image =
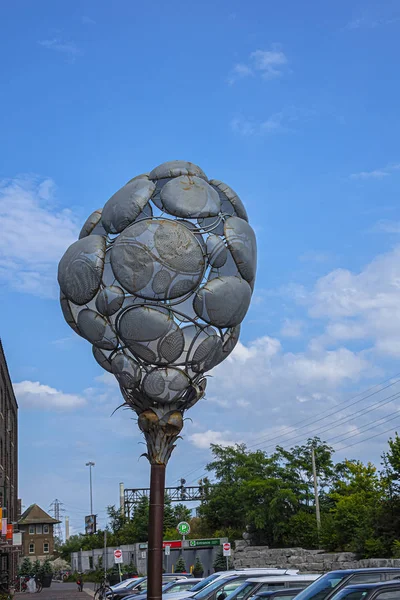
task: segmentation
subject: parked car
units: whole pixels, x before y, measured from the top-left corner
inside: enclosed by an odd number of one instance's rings
[[[331,571],[322,576],[317,580],[296,596],[296,600],[331,600],[341,590],[350,585],[385,582],[400,576],[400,568],[375,568],[369,569],[358,569]]]
[[[351,585],[337,592],[332,598],[332,600],[400,600],[400,581],[391,581],[382,583],[368,584]]]
[[[180,579],[176,581],[171,581],[163,585],[162,589],[162,593],[167,595],[171,593],[182,591],[188,591],[192,589],[195,584],[203,580],[199,578],[186,578],[184,579]],[[146,593],[127,596],[124,600],[147,600],[147,591]]]
[[[117,584],[116,586],[112,586],[113,600],[121,600],[133,595],[136,596],[146,593],[147,598],[147,577],[137,579],[134,579],[129,582],[128,585],[122,586],[122,584]],[[181,579],[188,579],[192,580],[192,574],[176,573],[164,573],[162,577],[162,582],[164,584]],[[107,595],[111,595],[110,591]]]
[[[249,573],[241,572],[218,579],[193,596],[191,596],[191,600],[225,600],[228,596],[233,598],[233,593],[245,582],[249,582]],[[260,585],[269,580],[279,579],[279,577],[284,577],[280,581],[280,586],[284,588],[284,583],[288,578],[305,577],[303,576],[299,576],[292,571],[289,571],[289,574],[284,575],[285,570],[275,569],[277,570],[269,569],[262,579]],[[254,584],[252,583],[246,586],[251,589],[254,588]],[[312,576],[310,576],[308,582],[313,581]],[[257,577],[257,584],[261,577]]]
[[[284,589],[273,591],[261,592],[253,597],[253,600],[293,600],[297,595],[303,588],[294,588],[292,589]]]
[[[229,596],[229,600],[246,600],[251,597],[253,597],[260,592],[271,590],[275,590],[287,588],[293,588],[297,587],[302,589],[306,587],[317,579],[322,576],[319,574],[303,574],[295,575],[289,574],[285,575],[251,578],[249,578],[244,582],[234,591]],[[224,598],[220,598],[218,595],[216,600],[224,600]]]
[[[181,592],[168,595],[168,599],[164,600],[178,600],[193,597],[198,593],[218,581],[235,576],[240,577],[241,583],[250,577],[273,576],[291,574],[293,575],[298,574],[298,570],[289,569],[267,568],[258,568],[254,569],[248,568],[250,569],[235,570],[219,572],[213,574],[204,579],[191,589],[189,593]]]

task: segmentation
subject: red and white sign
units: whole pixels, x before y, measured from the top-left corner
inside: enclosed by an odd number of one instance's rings
[[[115,564],[119,564],[123,563],[123,557],[122,552],[120,549],[116,549],[115,551],[114,549],[114,560]]]
[[[168,546],[173,549],[176,548],[181,548],[182,546],[182,542],[180,541],[165,541],[167,542],[163,542],[163,548],[165,549],[166,546]]]
[[[223,546],[223,555],[227,557],[231,556],[231,544],[229,543],[224,543]]]

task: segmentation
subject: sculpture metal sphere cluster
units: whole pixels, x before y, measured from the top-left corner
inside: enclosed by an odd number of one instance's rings
[[[93,345],[93,354],[98,363],[117,378],[126,403],[139,414],[139,425],[149,442],[149,434],[161,428],[165,435],[176,436],[183,426],[182,414],[204,394],[206,380],[203,375],[221,362],[231,353],[238,340],[241,323],[249,307],[256,273],[256,240],[241,200],[231,188],[218,180],[209,180],[199,166],[183,161],[172,161],[160,165],[147,174],[140,175],[131,180],[110,198],[103,208],[92,213],[84,224],[78,241],[72,244],[60,261],[58,279],[61,290],[61,307],[67,323]]]

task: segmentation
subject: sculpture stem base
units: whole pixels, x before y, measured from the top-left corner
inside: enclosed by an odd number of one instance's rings
[[[166,466],[163,464],[151,464],[150,489],[149,524],[148,539],[148,579],[147,596],[148,600],[161,600],[162,596],[163,549],[163,528],[164,506],[165,478]]]

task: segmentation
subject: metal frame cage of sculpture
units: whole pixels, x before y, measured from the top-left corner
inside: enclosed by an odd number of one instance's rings
[[[110,198],[102,208],[93,212],[83,226],[78,240],[69,247],[59,263],[58,279],[61,290],[61,307],[65,319],[74,331],[92,344],[94,357],[103,369],[116,375],[125,404],[137,413],[139,426],[147,441],[147,457],[152,466],[153,485],[165,489],[165,468],[183,425],[183,414],[204,395],[206,384],[205,374],[229,356],[238,341],[241,323],[249,307],[256,274],[256,241],[242,201],[230,187],[218,180],[209,179],[197,165],[183,161],[171,161],[160,165],[150,172],[133,178]],[[159,598],[158,585],[149,590],[149,598]],[[162,546],[158,536],[152,545]],[[156,504],[164,504],[160,493]],[[152,543],[149,530],[149,556]],[[154,570],[153,578],[162,580]]]

